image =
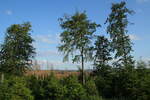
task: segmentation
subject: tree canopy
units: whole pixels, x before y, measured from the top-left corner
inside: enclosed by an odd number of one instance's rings
[[[65,16],[62,18],[60,18],[60,25],[63,30],[65,30],[61,33],[60,38],[61,36],[61,45],[58,47],[59,51],[64,53],[64,60],[68,60],[68,57],[71,56],[73,62],[79,62],[79,60],[82,64],[82,80],[84,83],[84,77],[83,73],[84,67],[84,62],[92,59],[92,40],[94,33],[95,31],[96,33],[96,28],[100,26],[94,22],[89,21],[85,12],[83,13],[76,12],[74,15],[70,16]]]
[[[35,53],[35,49],[32,44],[34,40],[32,38],[30,33],[31,31],[31,24],[27,22],[28,23],[19,24],[15,24],[10,26],[7,30],[5,35],[5,39],[3,45],[1,45],[0,56],[0,71],[4,73],[7,73],[17,75],[22,75],[26,70],[31,69],[32,59],[33,58]]]
[[[128,34],[126,33],[128,32],[127,27],[129,23],[128,19],[128,15],[132,14],[133,12],[133,11],[128,9],[126,6],[126,2],[122,1],[122,2],[114,4],[112,4],[111,11],[111,13],[110,13],[108,18],[107,19],[106,23],[108,23],[107,32],[110,36],[112,49],[114,51],[115,55],[114,59],[118,59],[117,66],[118,64],[125,65],[133,63],[133,59],[132,59],[133,57],[131,55],[132,47],[132,43],[130,39]]]

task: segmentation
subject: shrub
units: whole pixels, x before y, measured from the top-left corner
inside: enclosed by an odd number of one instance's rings
[[[66,87],[61,84],[60,83],[58,79],[53,75],[50,75],[48,78],[43,81],[43,87],[45,91],[44,90],[45,99],[47,100],[51,99],[49,100],[63,100],[64,97],[67,91]]]
[[[98,91],[96,86],[94,80],[90,79],[89,78],[87,82],[86,80],[86,85],[85,83],[84,87],[86,90],[87,95],[90,96],[98,96]]]
[[[31,92],[26,86],[26,81],[21,77],[15,77],[17,76],[13,77],[13,76],[8,79],[3,82],[5,83],[0,84],[0,89],[1,87],[0,92],[0,96],[1,100],[32,100],[34,99],[32,95],[31,96]]]
[[[34,95],[35,100],[39,99],[42,100],[43,100],[44,96],[44,91],[45,91],[43,87],[43,80],[39,79],[36,78],[38,77],[33,76],[29,76],[26,78],[27,80],[28,85],[27,83],[28,87],[28,89],[29,87],[32,92],[33,97]]]
[[[80,84],[77,77],[75,76],[70,76],[68,77],[63,79],[62,82],[67,89],[66,97],[64,98],[67,98],[69,100],[81,100],[86,94],[86,92],[82,85],[83,84]]]

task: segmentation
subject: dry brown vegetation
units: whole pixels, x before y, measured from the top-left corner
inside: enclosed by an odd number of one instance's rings
[[[29,74],[29,76],[33,75],[39,77],[46,77],[53,73],[57,78],[61,78],[66,77],[70,75],[79,75],[79,72],[77,71],[70,71],[56,70],[34,70],[26,72],[27,77]]]

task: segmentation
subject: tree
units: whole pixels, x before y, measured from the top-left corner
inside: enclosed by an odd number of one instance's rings
[[[91,60],[92,56],[92,39],[93,35],[96,30],[96,29],[99,25],[94,22],[91,22],[91,21],[87,19],[87,15],[85,13],[81,13],[77,12],[72,16],[64,16],[64,18],[60,18],[60,25],[61,27],[64,31],[60,34],[62,44],[58,47],[59,51],[64,53],[64,61],[67,61],[69,58],[69,56],[72,56],[72,61],[74,62],[72,63],[81,61],[82,71],[82,81],[84,85],[84,62],[87,61]]]
[[[97,72],[99,70],[103,67],[109,66],[108,65],[108,61],[112,59],[111,55],[110,52],[111,54],[111,49],[109,40],[103,36],[97,36],[97,41],[96,39],[94,50],[95,50],[94,63],[94,64],[96,67]]]
[[[115,64],[114,62],[116,68],[115,70],[115,74],[113,78],[112,83],[113,96],[122,97],[126,96],[124,97],[130,96],[131,92],[134,88],[135,77],[134,65],[133,56],[132,58],[131,52],[133,51],[132,48],[132,43],[129,37],[127,28],[129,23],[130,23],[128,20],[128,15],[132,14],[133,12],[133,11],[128,9],[125,2],[122,2],[113,4],[112,3],[111,12],[109,16],[106,21],[107,24],[108,22],[107,33],[109,34],[111,43],[112,50],[114,54],[114,60],[116,60]]]
[[[19,24],[15,24],[10,26],[7,30],[4,42],[2,46],[1,45],[0,56],[0,71],[4,73],[7,73],[15,75],[23,75],[25,71],[31,68],[32,58],[33,58],[35,53],[35,49],[32,44],[33,40],[30,33],[31,29],[31,24],[27,22],[28,23]]]
[[[129,23],[127,16],[128,16],[128,15],[133,13],[133,11],[128,9],[127,7],[126,9],[126,4],[125,2],[121,2],[121,3],[112,4],[111,11],[111,12],[106,22],[107,24],[108,22],[107,33],[110,35],[111,43],[113,50],[115,53],[115,57],[118,61],[118,64],[122,65],[126,65],[134,63],[133,62],[132,58],[133,58],[130,53],[131,53],[132,49],[132,45],[131,41],[129,37],[129,35],[127,35],[128,30],[126,29]]]

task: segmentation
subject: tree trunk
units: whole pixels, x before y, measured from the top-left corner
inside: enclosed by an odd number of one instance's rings
[[[5,74],[1,73],[1,83],[5,82],[4,81],[4,75]]]
[[[84,86],[85,81],[84,70],[84,63],[83,50],[83,46],[82,48],[81,55],[82,63],[81,61],[82,65],[81,63],[82,69],[82,83]]]

